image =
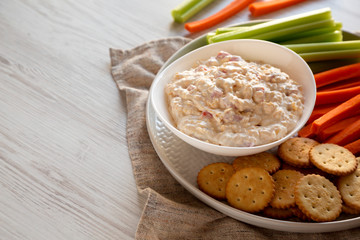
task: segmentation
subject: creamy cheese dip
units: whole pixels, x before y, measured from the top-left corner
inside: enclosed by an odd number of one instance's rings
[[[222,51],[217,55],[207,60],[198,62],[195,67],[185,71],[177,73],[165,89],[170,113],[177,128],[185,134],[210,143],[226,146],[246,147],[260,145],[272,142],[282,138],[295,127],[302,114],[304,105],[301,86],[279,69],[268,64],[247,61],[238,56]]]

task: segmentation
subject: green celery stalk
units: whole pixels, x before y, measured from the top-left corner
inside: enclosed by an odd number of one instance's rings
[[[360,57],[360,49],[358,48],[359,49],[340,50],[328,51],[314,52],[300,53],[299,55],[307,62],[314,62],[321,61],[338,59],[355,58]]]
[[[320,52],[324,51],[353,50],[360,50],[360,40],[353,40],[351,41],[331,42],[315,43],[311,43],[297,44],[283,45],[286,47],[296,52],[297,53],[305,53]]]
[[[185,0],[182,2],[171,11],[171,14],[174,20],[175,21],[181,23],[185,21],[183,17],[183,15],[193,7],[196,6],[194,5],[200,1],[201,0]]]
[[[292,37],[293,34],[296,33],[309,30],[313,30],[318,28],[331,27],[335,25],[335,22],[331,19],[326,19],[328,20],[317,21],[309,23],[293,26],[286,28],[281,29],[267,32],[257,35],[252,36],[251,38],[256,39],[274,41],[274,42],[285,41]]]
[[[285,28],[293,27],[298,25],[310,23],[317,21],[326,20],[332,19],[330,7],[317,10],[288,17],[277,19],[251,26],[246,30],[237,30],[221,34],[216,35],[210,38],[210,43],[218,42],[223,41],[234,39],[247,38],[251,38],[256,35],[264,34],[268,32],[279,30]]]
[[[209,42],[211,37],[216,36],[214,35],[220,34],[225,32],[229,32],[231,31],[244,29],[249,28],[244,26],[245,27],[230,27],[218,28],[215,32],[211,32],[207,33],[206,37],[207,41],[208,44]]]
[[[335,22],[335,26],[336,30],[341,30],[342,28],[342,22]]]
[[[185,22],[186,21],[199,12],[208,5],[214,1],[215,0],[185,0],[176,7],[171,11],[171,15],[173,16],[174,21],[181,23]]]
[[[287,41],[281,42],[278,44],[285,45],[293,44],[310,43],[329,42],[338,42],[342,41],[342,36],[343,38],[342,32],[338,30],[334,30],[336,31],[324,33],[322,34],[305,37],[296,39],[294,39]]]
[[[210,33],[207,33],[206,37],[208,43],[209,41],[209,39],[217,34],[214,32],[209,32]]]
[[[221,34],[227,32],[238,30],[243,30],[249,28],[247,27],[243,26],[245,27],[229,27],[217,28],[216,30],[216,34]]]
[[[332,32],[337,30],[341,30],[342,28],[342,23],[340,22],[333,22],[335,23],[333,26],[329,27],[320,28],[307,31],[296,33],[297,34],[292,34],[291,39],[296,39],[313,36],[320,34],[322,34]]]

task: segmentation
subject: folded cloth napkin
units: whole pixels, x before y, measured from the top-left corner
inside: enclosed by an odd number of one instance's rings
[[[136,239],[245,239],[285,239],[289,240],[306,238],[315,240],[328,239],[352,239],[356,236],[360,237],[360,229],[354,229],[340,232],[317,234],[306,234],[275,231],[254,226],[233,219],[209,207],[195,198],[180,185],[170,174],[164,166],[154,150],[146,128],[146,103],[150,86],[156,74],[161,67],[172,54],[190,41],[190,39],[179,37],[173,37],[149,42],[130,50],[110,49],[112,75],[121,92],[126,97],[127,113],[127,133],[128,149],[139,194],[147,194],[147,200],[136,233]]]

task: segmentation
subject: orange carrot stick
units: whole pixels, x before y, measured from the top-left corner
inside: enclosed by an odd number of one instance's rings
[[[251,13],[251,15],[255,17],[270,13],[296,4],[302,2],[306,0],[271,0],[273,1],[256,2],[249,5],[249,10]]]
[[[337,68],[315,74],[314,76],[316,84],[317,87],[321,87],[329,84],[341,81],[347,79],[360,76],[360,63],[354,63],[356,64],[347,65]]]
[[[204,30],[216,25],[217,24],[229,18],[245,8],[250,4],[256,0],[235,0],[233,1],[218,12],[204,19],[192,22],[186,23],[185,25],[185,29],[186,29],[190,32],[196,32]]]
[[[360,86],[360,77],[356,77],[348,79],[339,82],[327,85],[323,87],[318,88],[317,91],[329,91],[343,89],[358,86]]]
[[[358,115],[356,116],[344,119],[321,131],[318,135],[318,139],[323,142],[324,141],[333,135],[339,132],[347,127],[356,121],[360,119],[360,115]]]
[[[326,139],[326,143],[330,143],[337,144],[343,146],[347,144],[360,138],[360,119],[356,121],[349,125],[341,131],[336,134],[327,140]]]
[[[308,125],[326,113],[333,109],[339,105],[340,104],[336,103],[334,104],[327,104],[316,106],[314,108],[311,115],[310,116],[307,122]]]
[[[331,91],[325,91],[317,92],[315,105],[328,104],[330,103],[343,102],[359,94],[360,94],[360,86],[355,86],[357,87],[354,87],[342,89]]]
[[[319,134],[319,132],[333,124],[343,119],[356,115],[360,112],[360,94],[359,94],[354,97],[341,104],[335,108],[314,121],[311,126],[311,130],[315,135]]]
[[[360,139],[359,139],[355,141],[345,145],[344,147],[354,154],[355,155],[360,154]]]
[[[298,136],[307,138],[311,138],[315,137],[315,135],[311,130],[311,124],[309,124],[307,125],[301,129],[298,133]]]

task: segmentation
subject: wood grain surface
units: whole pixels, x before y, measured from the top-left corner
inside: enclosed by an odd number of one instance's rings
[[[109,48],[129,49],[147,41],[173,36],[196,37],[203,33],[189,35],[180,24],[173,24],[169,11],[182,0],[106,0],[102,1],[36,0],[1,0],[0,5],[0,239],[133,239],[145,199],[137,193],[126,145],[126,114],[125,103],[110,75],[109,64]],[[282,17],[323,7],[331,7],[335,20],[343,22],[344,29],[351,31],[360,30],[360,0],[337,1],[333,0],[310,0],[299,5],[262,17],[267,19]],[[231,1],[217,1],[193,19],[199,19],[217,11]],[[226,21],[222,25],[252,20],[246,10]]]

